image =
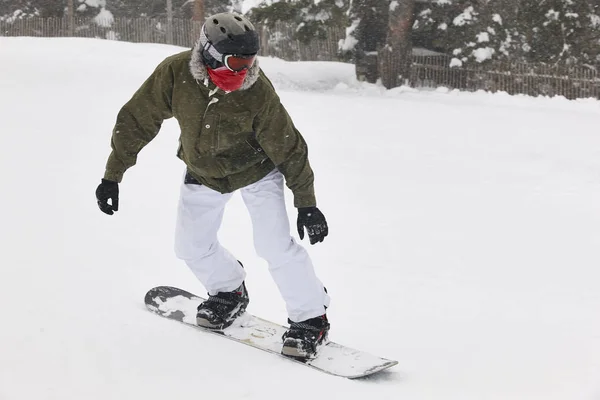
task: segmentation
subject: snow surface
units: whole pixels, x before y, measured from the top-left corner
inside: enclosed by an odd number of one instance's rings
[[[331,63],[289,63],[272,59],[260,60],[310,146],[319,204],[330,222],[330,237],[310,250],[319,274],[332,295],[332,340],[399,361],[392,371],[362,382],[338,379],[161,318],[145,310],[142,296],[154,285],[172,285],[203,295],[204,290],[173,252],[174,216],[183,166],[175,157],[178,131],[176,121],[166,121],[160,136],[141,153],[136,167],[128,171],[121,186],[120,212],[110,218],[96,208],[94,193],[108,156],[110,132],[119,108],[163,58],[182,49],[167,46],[80,39],[0,38],[0,175],[2,184],[0,292],[5,303],[0,332],[0,399],[175,399],[208,398],[278,399],[333,398],[493,400],[497,399],[600,400],[600,165],[599,102],[435,90],[393,89],[355,82],[351,65]],[[247,265],[251,313],[284,324],[286,310],[263,264],[253,251],[249,218],[238,195],[227,209],[220,239]]]

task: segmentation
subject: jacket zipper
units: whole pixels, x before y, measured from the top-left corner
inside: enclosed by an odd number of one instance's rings
[[[204,121],[205,116],[206,118],[206,114],[210,105],[217,103],[220,100],[217,98],[212,98],[207,105],[207,106],[204,112],[203,117],[203,123]]]

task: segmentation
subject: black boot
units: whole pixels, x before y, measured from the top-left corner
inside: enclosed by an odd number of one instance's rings
[[[197,309],[197,325],[208,329],[221,330],[226,328],[231,325],[236,318],[244,313],[249,302],[249,297],[244,282],[242,285],[232,292],[220,292],[215,296],[210,295],[208,299],[199,305]]]
[[[302,359],[310,359],[315,357],[319,346],[327,342],[328,333],[330,325],[325,314],[324,315],[296,323],[289,320],[290,328],[282,335],[283,345],[281,353],[286,356]]]

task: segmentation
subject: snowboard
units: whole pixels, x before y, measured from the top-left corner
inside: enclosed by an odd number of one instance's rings
[[[316,357],[308,360],[300,360],[285,356],[280,353],[282,345],[282,335],[288,329],[283,326],[254,316],[247,312],[237,318],[232,325],[221,331],[210,330],[196,325],[196,310],[198,305],[206,299],[200,297],[179,288],[163,286],[150,289],[145,296],[145,304],[149,310],[163,317],[181,322],[202,331],[224,337],[259,349],[279,356],[286,359],[332,375],[352,379],[365,377],[387,369],[397,364],[397,361],[390,360],[332,342],[320,347]]]

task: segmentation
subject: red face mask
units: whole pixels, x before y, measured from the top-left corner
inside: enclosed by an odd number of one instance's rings
[[[246,75],[247,69],[237,72],[232,71],[224,66],[216,69],[207,68],[208,73],[211,80],[216,86],[223,90],[227,92],[231,92],[239,89],[242,85]]]

